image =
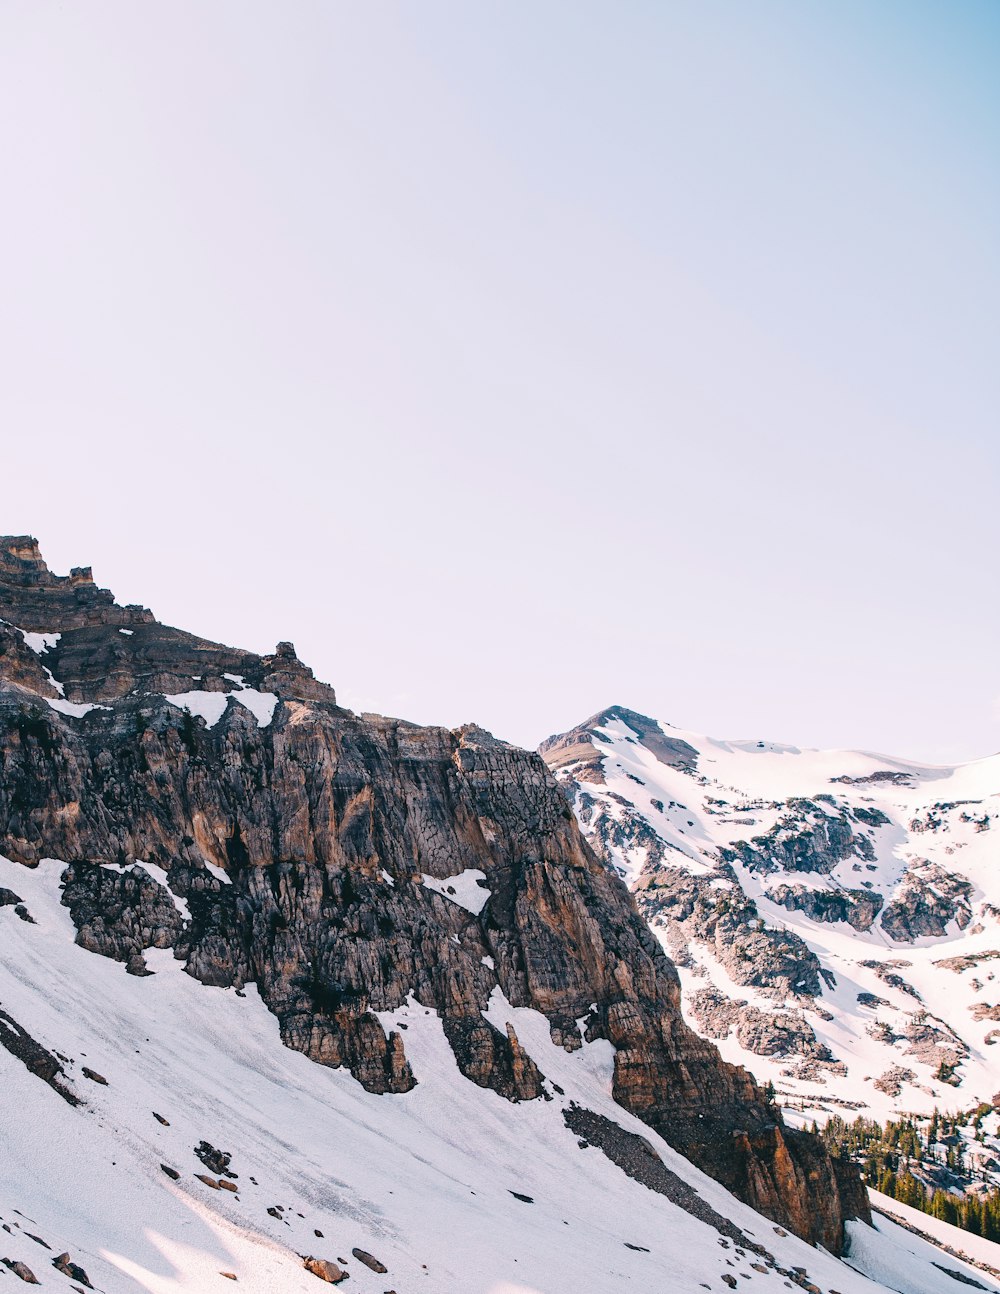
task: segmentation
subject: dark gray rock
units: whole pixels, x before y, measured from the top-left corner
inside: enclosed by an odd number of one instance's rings
[[[926,862],[911,867],[883,912],[880,924],[884,932],[898,942],[908,942],[920,936],[941,936],[946,933],[949,922],[955,921],[959,929],[965,929],[972,917],[971,899],[972,887],[970,882],[953,874],[936,864]]]
[[[884,905],[884,897],[876,892],[863,889],[841,889],[819,890],[798,885],[782,884],[769,890],[769,896],[775,901],[790,910],[802,911],[813,920],[826,923],[845,922],[858,930],[869,930]]]
[[[686,937],[707,944],[738,985],[757,988],[779,999],[819,996],[821,990],[819,961],[798,934],[765,926],[753,901],[741,889],[731,868],[725,864],[715,873],[695,874],[680,866],[651,865],[644,869],[635,886],[634,894],[640,910],[651,923],[661,922],[682,928]]]
[[[0,1045],[24,1065],[26,1069],[46,1083],[70,1105],[80,1105],[79,1098],[63,1083],[64,1071],[58,1059],[31,1036],[26,1029],[0,1007]]]
[[[870,859],[875,855],[869,836],[855,832],[846,812],[828,813],[817,803],[807,800],[789,800],[787,816],[769,831],[748,841],[734,841],[730,848],[722,851],[724,859],[731,862],[740,861],[750,870],[763,874],[778,872],[811,872],[828,874],[842,861],[853,856]]]
[[[127,963],[137,956],[139,965],[143,965],[141,954],[147,948],[169,948],[175,945],[183,927],[183,919],[169,892],[137,864],[122,872],[113,868],[85,862],[69,865],[63,876],[63,902],[69,909],[77,930],[77,943],[90,951]]]

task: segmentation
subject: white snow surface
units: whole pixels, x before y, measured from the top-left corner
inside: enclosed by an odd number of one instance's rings
[[[44,633],[27,631],[19,629],[25,644],[34,652],[39,655],[55,648],[61,637],[61,633]]]
[[[993,1278],[978,1268],[970,1266],[884,1217],[874,1215],[874,1229],[856,1221],[847,1224],[851,1240],[851,1249],[846,1261],[848,1265],[901,1294],[953,1294],[969,1287],[968,1281],[973,1280],[990,1291],[999,1288]]]
[[[210,729],[223,717],[231,697],[244,706],[252,713],[260,728],[270,725],[278,700],[277,694],[261,692],[252,688],[242,687],[237,690],[222,692],[195,690],[179,694],[165,695],[165,699],[172,704],[204,719]]]
[[[990,1268],[995,1272],[1000,1272],[1000,1245],[933,1217],[869,1188],[869,1195],[873,1206],[920,1230],[936,1242]]]
[[[203,718],[210,729],[222,718],[228,705],[230,693],[196,690],[172,695],[163,694],[169,703],[194,715]]]
[[[479,885],[479,881],[485,881],[486,875],[481,869],[469,868],[462,872],[445,878],[435,878],[425,873],[421,875],[423,885],[476,915],[480,913],[491,895],[489,888]]]
[[[61,698],[45,698],[48,705],[54,710],[70,717],[80,718],[96,709],[108,710],[110,707],[93,703],[84,702],[80,703],[71,702]]]
[[[437,1016],[412,999],[380,1017],[385,1028],[401,1027],[418,1086],[401,1097],[370,1095],[344,1070],[327,1069],[282,1046],[276,1022],[251,985],[243,993],[204,986],[184,973],[170,951],[148,950],[149,978],[129,977],[122,965],[78,948],[70,915],[59,901],[63,863],[47,859],[31,870],[0,858],[0,884],[21,895],[36,925],[0,907],[0,1005],[41,1044],[64,1057],[68,1084],[84,1103],[74,1109],[2,1047],[0,1063],[0,1256],[26,1262],[46,1290],[68,1288],[50,1259],[66,1250],[104,1294],[198,1294],[231,1288],[221,1273],[233,1272],[247,1294],[314,1294],[320,1285],[302,1266],[300,1254],[344,1260],[358,1293],[524,1294],[691,1294],[703,1287],[724,1291],[723,1273],[761,1294],[785,1290],[784,1279],[771,1269],[762,1273],[711,1228],[623,1174],[596,1148],[580,1149],[561,1114],[573,1099],[638,1134],[712,1205],[770,1250],[784,1267],[802,1266],[823,1293],[866,1294],[903,1287],[892,1273],[883,1286],[777,1230],[687,1163],[610,1098],[612,1046],[600,1040],[570,1055],[550,1042],[548,1021],[534,1010],[514,1009],[497,989],[487,1015],[501,1029],[509,1023],[553,1086],[553,1100],[513,1104],[461,1077]],[[912,1249],[922,1243],[904,1233],[894,1244],[907,1265],[905,1294],[953,1294],[957,1286]],[[205,1169],[192,1150],[203,1138],[231,1155],[239,1193],[211,1190],[194,1177]],[[883,1228],[878,1239],[859,1234],[854,1261],[868,1267],[881,1261]],[[389,1268],[379,1277],[351,1257],[354,1246],[370,1251]],[[83,1076],[84,1064],[108,1080],[102,1087]],[[181,1174],[175,1183],[161,1171],[162,1163]]]
[[[270,724],[278,701],[277,695],[273,693],[265,693],[249,687],[245,687],[232,694],[238,703],[249,709],[256,719],[259,727],[264,728]]]
[[[601,757],[602,780],[586,775],[574,783],[575,764],[559,770],[558,777],[572,786],[581,827],[593,840],[597,816],[617,825],[645,821],[663,845],[662,863],[650,862],[648,842],[612,845],[610,861],[633,887],[646,865],[681,867],[698,876],[717,870],[721,848],[765,834],[789,813],[788,800],[806,799],[830,815],[876,809],[887,816],[888,824],[871,828],[852,820],[853,830],[870,838],[875,861],[848,856],[828,876],[784,870],[769,876],[732,862],[738,881],[768,926],[798,933],[836,980],[805,1013],[817,1037],[848,1070],[847,1077],[823,1074],[813,1079],[792,1076],[786,1057],[757,1055],[739,1044],[734,1031],[716,1043],[727,1060],[744,1065],[762,1082],[774,1081],[781,1101],[804,1121],[839,1113],[849,1120],[862,1113],[881,1120],[900,1114],[972,1107],[1000,1090],[1000,1022],[973,1013],[1000,1003],[1000,755],[958,766],[931,766],[866,752],[806,750],[765,740],[724,741],[660,723],[663,734],[686,742],[698,752],[696,771],[685,771],[660,760],[620,716],[595,729],[591,744]],[[867,887],[890,902],[908,873],[932,863],[970,885],[971,917],[963,930],[953,919],[943,935],[898,943],[881,928],[881,914],[869,931],[858,931],[844,921],[820,923],[769,898],[770,887],[783,883],[830,891]],[[957,1087],[939,1080],[935,1068],[911,1054],[906,1040],[884,1041],[872,1034],[878,1023],[897,1035],[921,1012],[958,1036],[969,1050],[956,1072]],[[679,967],[685,1004],[695,991],[713,985],[729,997],[771,1012],[787,1008],[755,989],[734,983],[708,946],[689,941],[690,966]],[[895,1065],[914,1074],[896,1096],[875,1087],[875,1082]],[[920,998],[884,982],[877,969],[899,974]],[[983,959],[956,970],[940,963],[959,955]],[[859,993],[873,994],[885,1004],[874,1008],[858,1003]],[[654,920],[653,929],[667,947],[667,931]]]

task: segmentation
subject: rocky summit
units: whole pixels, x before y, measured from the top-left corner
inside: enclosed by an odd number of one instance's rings
[[[6,1232],[26,1234],[25,1214],[47,1212],[45,1244],[64,1249],[106,1289],[161,1289],[136,1277],[141,1261],[106,1257],[133,1242],[119,1215],[128,1192],[208,1191],[236,1254],[246,1234],[267,1237],[269,1255],[293,1253],[306,1280],[339,1281],[347,1267],[366,1291],[394,1255],[417,1288],[502,1290],[517,1276],[546,1292],[579,1287],[584,1256],[592,1289],[614,1289],[626,1258],[637,1289],[698,1287],[661,1283],[680,1260],[678,1210],[704,1250],[691,1270],[719,1289],[741,1276],[803,1284],[809,1264],[842,1291],[872,1287],[826,1254],[864,1253],[870,1213],[856,1169],[807,1132],[786,1126],[769,1093],[684,1022],[678,974],[614,866],[595,854],[547,763],[471,725],[455,731],[348,712],[285,643],[261,657],[160,624],[146,608],[119,606],[84,568],[53,576],[31,537],[7,537],[0,551],[0,1064],[34,1111],[34,1128],[51,1125],[112,1164],[100,1217],[55,1208],[58,1173],[10,1103],[3,1108],[15,1195],[0,1201]],[[461,1215],[474,1208],[483,1236],[476,1261],[491,1280],[462,1283],[446,1256]],[[799,991],[815,991],[816,961],[795,943],[770,940],[768,955]],[[649,1224],[641,1240],[607,1239],[624,1257],[595,1270],[594,1228]],[[689,777],[696,752],[664,733],[650,733],[656,756]],[[583,1243],[575,1212],[623,1191],[616,1225],[594,1204]],[[587,739],[577,733],[569,765],[584,786]],[[270,1049],[268,1020],[305,1070]],[[523,1253],[486,1236],[536,1236]],[[253,1288],[299,1288],[285,1271],[280,1285],[247,1274]],[[269,1173],[284,1184],[281,1198],[261,1197]],[[100,1232],[112,1210],[119,1235]]]

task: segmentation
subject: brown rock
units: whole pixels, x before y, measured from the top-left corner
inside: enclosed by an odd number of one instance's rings
[[[30,1284],[40,1284],[29,1267],[22,1262],[10,1259],[5,1257],[0,1260],[11,1272],[17,1276],[24,1282]]]
[[[348,1278],[348,1274],[333,1262],[313,1257],[307,1257],[302,1261],[305,1269],[327,1283],[339,1283]]]
[[[94,1288],[88,1277],[86,1272],[82,1267],[71,1261],[68,1253],[64,1253],[52,1260],[53,1267],[64,1275],[88,1288]]]

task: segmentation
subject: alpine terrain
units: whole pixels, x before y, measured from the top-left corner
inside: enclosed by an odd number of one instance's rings
[[[920,863],[908,856],[899,805],[922,795],[932,776],[861,757],[803,757],[803,777],[766,789],[771,767],[799,759],[762,747],[758,781],[740,782],[757,750],[695,744],[621,711],[548,746],[586,830],[584,835],[547,764],[471,725],[453,732],[345,710],[285,642],[263,657],[164,626],[144,607],[118,605],[85,568],[54,576],[31,537],[0,539],[0,1287],[117,1291],[310,1291],[327,1282],[378,1294],[569,1294],[576,1291],[794,1290],[920,1294],[997,1286],[988,1275],[870,1211],[856,1165],[784,1119],[770,1092],[701,1035],[711,1033],[789,1091],[858,1101],[988,1087],[987,1020],[955,1023],[958,998],[989,1008],[990,933],[976,844],[991,816],[973,772],[941,776],[918,807],[928,824]],[[679,976],[648,921],[705,996],[689,996],[685,1021]],[[904,1074],[884,1079],[887,1047]],[[876,1021],[903,1041],[868,1037]]]
[[[684,1017],[731,1062],[746,1065],[800,1121],[912,1120],[934,1128],[915,1172],[930,1187],[989,1189],[1000,1177],[1000,853],[1000,756],[953,767],[931,767],[871,753],[803,750],[765,740],[722,741],[672,727],[621,707],[613,707],[542,745],[543,755],[565,788],[593,849],[628,883],[643,914],[680,971]],[[975,1112],[947,1146],[934,1110]]]

